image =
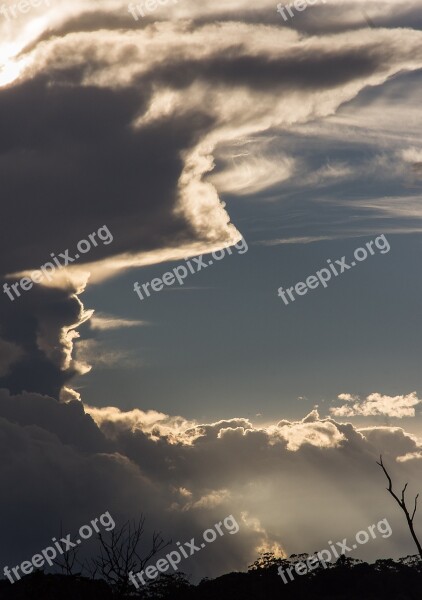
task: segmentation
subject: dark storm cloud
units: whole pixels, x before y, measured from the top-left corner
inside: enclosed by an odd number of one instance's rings
[[[77,18],[65,14],[51,26],[78,33],[56,37],[45,35],[43,44],[29,39],[23,56],[31,66],[22,77],[0,92],[0,175],[5,202],[0,227],[0,274],[36,269],[48,260],[51,252],[59,253],[69,248],[72,255],[77,242],[105,224],[112,233],[113,243],[99,245],[77,261],[82,264],[126,254],[132,257],[148,250],[179,249],[192,243],[225,243],[233,235],[215,189],[203,182],[203,175],[211,168],[215,144],[236,137],[236,127],[243,135],[333,112],[343,100],[352,98],[366,83],[373,83],[417,60],[415,34],[404,42],[402,34],[389,38],[388,32],[366,32],[362,39],[353,33],[328,40],[322,36],[304,42],[291,32],[279,41],[277,27],[268,28],[268,36],[258,43],[258,28],[230,22],[221,23],[221,31],[210,25],[199,28],[194,23],[197,13],[192,5],[191,21],[160,23],[145,30],[140,22],[139,37],[130,29],[114,29],[100,12],[95,32],[83,3]],[[63,332],[82,318],[82,308],[74,294],[82,292],[73,281],[61,292],[31,289],[25,297],[12,302],[1,293],[7,322],[0,329],[0,340],[13,346],[12,359],[2,368],[3,378],[0,383],[15,392],[27,390],[56,396],[79,368],[71,359],[71,339]],[[198,144],[211,138],[209,156]],[[211,2],[198,9],[210,15],[214,10]],[[244,102],[235,109],[235,93]],[[115,12],[116,23],[120,23],[124,13]],[[187,87],[197,83],[193,94]],[[227,14],[236,14],[233,5]],[[38,301],[44,298],[45,311]],[[282,106],[283,93],[288,98]]]
[[[90,416],[85,413],[82,403],[78,401],[74,401],[66,403],[57,403],[52,397],[25,393],[20,395],[12,396],[4,389],[0,389],[0,416],[8,421],[16,424],[23,428],[35,426],[52,434],[58,438],[62,444],[71,446],[83,452],[104,452],[111,449],[112,445],[101,432]]]
[[[12,420],[0,418],[0,450],[2,457],[1,475],[3,488],[9,490],[0,502],[0,519],[3,541],[0,553],[2,565],[20,563],[50,543],[53,536],[59,536],[61,531],[74,535],[80,526],[109,510],[119,527],[129,516],[139,516],[144,511],[148,513],[152,510],[151,501],[162,508],[149,484],[123,456],[101,452],[101,445],[95,442],[95,433],[90,444],[92,451],[88,453],[84,444],[84,429],[80,443],[78,430],[81,425],[80,415],[68,405],[58,405],[64,409],[62,416],[51,411],[52,399],[50,405],[50,414],[43,419],[34,417],[34,423],[50,420],[49,430],[54,419],[58,424],[58,435],[36,424],[21,426]],[[44,401],[31,397],[32,408],[26,407],[24,421],[29,422],[36,409],[42,412],[49,409]],[[69,431],[65,444],[60,440],[59,435],[66,437],[60,416],[66,419]],[[84,551],[92,556],[89,546]],[[93,448],[94,444],[99,447],[97,453]]]
[[[228,569],[243,569],[256,557],[259,547],[273,548],[277,546],[288,551],[311,551],[326,544],[328,537],[343,538],[387,516],[394,532],[387,546],[373,546],[368,551],[379,555],[404,554],[413,549],[405,534],[401,518],[393,506],[384,506],[384,480],[375,463],[381,451],[396,481],[398,476],[413,482],[421,475],[420,445],[400,428],[388,427],[358,431],[350,424],[341,425],[330,419],[321,419],[315,411],[299,422],[281,421],[276,425],[258,429],[242,418],[176,429],[172,434],[160,432],[165,415],[156,415],[157,427],[153,416],[137,411],[123,413],[113,409],[94,409],[95,419],[102,421],[99,428],[78,402],[59,404],[50,398],[28,393],[12,398],[4,389],[0,394],[0,477],[8,495],[0,498],[0,523],[3,539],[0,555],[2,565],[16,565],[48,545],[48,539],[59,534],[61,520],[66,532],[71,532],[108,509],[118,525],[145,512],[148,530],[161,530],[166,538],[180,541],[200,536],[202,531],[233,512],[241,527],[239,534],[221,541],[183,567],[198,576],[213,575]],[[314,506],[319,507],[316,521]],[[96,549],[86,548],[88,555]],[[167,417],[170,431],[172,419]]]
[[[59,252],[67,248],[75,248],[77,242],[106,223],[113,235],[113,243],[105,246],[101,244],[79,260],[95,260],[119,253],[152,249],[195,239],[195,234],[186,220],[174,214],[178,178],[182,168],[181,151],[191,146],[207,120],[190,115],[162,124],[149,126],[136,131],[131,126],[132,120],[144,110],[148,94],[147,90],[127,89],[122,91],[56,84],[46,76],[1,91],[0,96],[0,175],[5,202],[0,227],[0,259],[3,273],[38,267],[48,260],[50,252]]]
[[[180,28],[152,26],[146,34],[142,23],[130,23],[131,37],[120,26],[128,21],[126,13],[105,16],[101,13],[79,15],[40,36],[46,43],[26,47],[34,49],[33,71],[0,92],[0,173],[4,203],[0,228],[0,275],[41,266],[51,253],[75,248],[76,243],[106,223],[113,235],[113,244],[96,247],[79,262],[180,246],[205,239],[207,231],[195,226],[195,220],[176,211],[181,174],[186,166],[184,154],[211,133],[229,128],[231,138],[333,113],[341,103],[395,71],[415,68],[418,40],[408,32],[358,31],[342,38],[303,40],[280,24],[280,40],[286,31],[293,45],[277,45],[274,30],[258,44],[254,23],[281,23],[273,3],[271,12],[255,11],[250,30],[238,28],[239,19],[247,23],[251,13],[239,4],[219,31],[197,31],[194,20]],[[197,535],[235,510],[241,515],[243,531],[221,545],[185,568],[204,577],[210,564],[218,571],[245,567],[263,542],[302,552],[325,546],[328,537],[340,539],[386,516],[384,482],[374,462],[381,450],[394,471],[413,481],[421,477],[420,444],[399,428],[383,428],[359,433],[353,426],[320,419],[316,413],[297,423],[282,422],[260,430],[242,418],[201,425],[194,423],[165,434],[157,423],[149,430],[130,413],[117,417],[107,408],[98,427],[79,402],[57,403],[57,399],[79,368],[72,355],[72,329],[84,317],[77,284],[71,278],[58,289],[35,287],[13,302],[1,293],[0,384],[18,395],[0,392],[0,480],[7,493],[0,498],[1,556],[2,564],[17,565],[47,545],[52,536],[58,535],[61,519],[69,533],[108,509],[119,525],[132,516],[147,515],[149,527],[181,541]],[[299,30],[309,18],[308,31],[321,32],[354,30],[361,19],[358,7],[355,16],[342,23],[336,8],[332,12],[311,10],[293,22]],[[169,112],[134,128],[132,122],[158,104],[156,93],[167,89],[186,92],[170,104]],[[410,544],[397,534],[379,554],[408,553]],[[212,235],[218,199],[217,192],[205,209],[207,229]],[[201,98],[186,87],[196,82],[211,99],[201,105]],[[227,107],[240,89],[244,96],[231,115]],[[201,195],[195,187],[188,198],[196,208]],[[192,161],[197,183],[206,171]],[[73,31],[82,35],[57,37],[53,34]],[[285,107],[270,108],[286,96]],[[392,528],[400,532],[399,517]],[[214,23],[215,15],[203,21]],[[318,13],[319,23],[311,22]]]
[[[36,287],[12,302],[3,294],[1,300],[2,314],[0,330],[0,339],[5,342],[14,344],[19,351],[0,378],[0,388],[8,388],[14,395],[23,391],[31,391],[49,395],[58,398],[64,385],[78,372],[72,362],[65,368],[67,354],[63,343],[62,328],[78,323],[81,312],[81,304],[74,294],[75,290],[69,285],[69,290]]]
[[[174,214],[178,181],[184,165],[180,153],[191,146],[212,126],[213,118],[191,111],[181,116],[135,129],[131,126],[135,118],[145,112],[154,83],[183,87],[199,77],[209,84],[239,85],[268,90],[275,86],[284,86],[296,89],[330,87],[376,69],[377,61],[370,53],[344,52],[315,57],[309,54],[298,61],[294,56],[277,59],[244,55],[245,49],[201,60],[167,61],[140,78],[137,85],[122,91],[78,85],[88,70],[100,70],[105,66],[92,55],[88,66],[66,70],[52,67],[49,76],[43,75],[3,90],[0,95],[0,174],[5,202],[0,229],[0,263],[3,274],[26,269],[36,269],[49,259],[50,253],[74,248],[77,241],[106,224],[114,237],[112,245],[100,245],[85,256],[85,260],[94,260],[123,253],[165,247],[195,240],[198,236],[187,220]],[[61,336],[62,328],[78,323],[81,307],[70,283],[68,290],[34,289],[12,303],[3,293],[1,300],[5,321],[0,333],[4,342],[16,344],[20,355],[10,365],[0,384],[16,394],[25,390],[57,397],[78,370],[74,364],[65,365]],[[135,58],[134,50],[122,49],[121,58]],[[51,332],[40,345],[40,331],[44,326]],[[46,353],[48,344],[56,349]]]
[[[174,212],[177,196],[177,184],[183,165],[179,152],[193,145],[199,132],[211,120],[192,114],[161,124],[148,126],[136,131],[131,126],[133,119],[144,110],[149,91],[145,88],[120,91],[77,86],[81,72],[57,73],[55,79],[42,76],[0,91],[0,176],[4,200],[0,228],[0,274],[36,269],[50,260],[50,252],[58,254],[68,248],[73,257],[77,242],[106,224],[114,240],[105,246],[101,242],[77,262],[97,260],[108,256],[174,246],[200,238],[187,220]],[[35,287],[12,302],[5,294],[1,294],[2,319],[0,338],[6,343],[14,343],[18,354],[0,379],[0,385],[16,393],[26,390],[58,397],[61,389],[77,371],[72,364],[63,368],[61,329],[77,323],[81,305],[74,295],[77,289],[70,281],[66,289]],[[47,327],[52,335],[40,336],[40,330]],[[51,352],[45,353],[48,344],[52,344]],[[40,337],[44,338],[44,347],[40,346]]]
[[[119,528],[129,518],[138,518],[143,513],[147,518],[144,542],[147,548],[153,530],[161,530],[167,539],[174,533],[182,541],[200,533],[204,528],[200,518],[180,513],[176,517],[170,507],[174,494],[168,481],[168,464],[164,461],[156,465],[155,473],[146,474],[147,469],[140,467],[126,457],[117,441],[106,437],[83,411],[82,403],[59,404],[52,399],[34,394],[10,397],[4,389],[0,393],[0,452],[2,456],[0,471],[3,486],[9,493],[0,500],[0,524],[3,542],[0,551],[0,564],[17,565],[48,544],[51,537],[60,534],[60,526],[67,532],[74,534],[80,526],[108,510]],[[215,564],[222,568],[228,558],[219,547],[215,557]],[[91,559],[99,549],[88,545],[81,550]],[[257,536],[252,532],[244,532],[242,539],[248,545]],[[233,552],[238,563],[243,553],[238,541]],[[212,512],[206,516],[210,520],[205,526],[213,526],[215,517]],[[146,451],[153,451],[155,443],[148,439]],[[187,566],[189,572],[195,571],[197,565],[192,562]],[[165,459],[165,441],[160,456]],[[226,553],[232,544],[227,539]]]

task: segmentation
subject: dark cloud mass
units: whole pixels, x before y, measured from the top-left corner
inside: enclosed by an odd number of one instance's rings
[[[2,562],[23,560],[21,543],[34,550],[43,546],[45,538],[55,534],[64,514],[69,531],[107,506],[117,520],[136,514],[142,509],[148,517],[148,528],[160,528],[175,539],[198,534],[211,523],[234,511],[243,531],[227,546],[230,568],[243,568],[259,548],[275,545],[288,551],[311,550],[325,542],[314,528],[305,529],[315,516],[313,506],[318,504],[318,519],[332,535],[340,539],[376,519],[387,516],[393,528],[400,529],[400,520],[391,506],[383,505],[383,481],[374,462],[380,451],[398,478],[416,480],[420,474],[420,445],[400,428],[368,428],[359,432],[351,425],[341,425],[330,419],[321,419],[315,412],[301,422],[283,421],[267,428],[256,428],[247,421],[239,419],[201,426],[192,424],[183,427],[170,417],[138,411],[124,413],[114,409],[89,409],[86,415],[80,401],[60,404],[48,397],[30,394],[12,397],[2,390],[0,397],[1,452],[7,465],[2,474],[2,482],[13,498],[2,498],[1,522],[3,534]],[[409,542],[399,536],[392,539],[388,552],[395,554],[409,550]],[[210,555],[187,566],[190,572],[206,574]],[[216,570],[222,570],[227,563],[218,547],[211,554]],[[347,524],[342,517],[332,520],[332,510],[340,502],[348,517]],[[31,486],[31,496],[22,498],[19,480]],[[34,522],[31,515],[35,509],[43,512]],[[304,532],[300,541],[295,537],[298,527]],[[394,466],[396,458],[407,461]],[[306,493],[312,487],[313,497]],[[378,552],[376,546],[368,552]],[[252,517],[256,525],[250,527]]]
[[[82,261],[95,260],[120,253],[152,249],[193,239],[196,235],[184,219],[175,215],[176,186],[182,167],[180,153],[190,147],[198,133],[192,126],[196,123],[199,131],[206,123],[192,116],[135,131],[130,127],[136,116],[144,110],[149,95],[139,89],[114,90],[74,86],[43,76],[2,91],[0,98],[1,160],[0,171],[5,197],[15,199],[5,206],[1,240],[4,273],[27,269],[35,269],[48,260],[50,252],[75,247],[77,241],[86,237],[105,223],[113,234],[113,245],[97,247],[95,256],[80,257]],[[31,109],[28,115],[28,98],[31,98]],[[10,227],[10,223],[19,223],[19,227]]]
[[[265,52],[250,49],[245,30],[233,46],[233,41],[217,52],[212,42],[201,58],[196,58],[196,31],[182,31],[186,44],[183,48],[165,29],[161,35],[168,40],[169,52],[159,47],[157,55],[143,56],[142,44],[122,39],[122,48],[111,50],[106,37],[98,39],[98,50],[88,37],[80,45],[65,37],[62,52],[56,40],[44,43],[45,68],[3,90],[0,99],[0,174],[4,196],[14,200],[5,204],[0,238],[3,275],[36,268],[49,259],[50,253],[70,248],[106,223],[113,236],[113,243],[99,246],[79,258],[80,264],[112,258],[123,254],[135,257],[146,251],[166,251],[191,244],[226,243],[233,234],[216,195],[202,183],[202,176],[212,167],[200,163],[201,144],[210,139],[211,146],[233,136],[226,132],[234,107],[220,102],[224,89],[251,97],[230,127],[260,131],[268,126],[265,107],[276,93],[281,104],[274,107],[273,124],[309,118],[314,114],[317,95],[336,91],[335,97],[325,96],[318,110],[330,110],[341,102],[344,85],[362,87],[367,80],[385,78],[409,59],[414,43],[401,47],[382,32],[385,43],[382,47],[369,36],[359,45],[353,38],[341,40],[330,49],[322,37],[312,42],[315,47],[266,44]],[[15,314],[20,322],[28,318],[27,340],[19,340],[24,354],[2,382],[15,393],[26,389],[57,396],[60,388],[73,374],[71,362],[65,368],[62,360],[52,361],[52,351],[46,363],[37,338],[42,321],[33,292],[22,310],[17,301],[6,309],[12,320],[4,329],[3,340],[17,344],[12,325]],[[58,306],[56,291],[48,303],[51,310],[49,320],[79,309],[72,295],[77,290],[73,280],[66,284],[63,309]],[[300,91],[308,95],[309,107],[299,108],[295,97]],[[118,85],[113,75],[118,67],[129,75]],[[203,27],[203,35],[213,41],[214,31]],[[77,314],[71,322],[62,320],[62,327],[77,324]],[[200,90],[197,101],[189,90],[194,86]],[[263,105],[258,116],[253,97]],[[2,304],[10,305],[9,298],[2,296]],[[60,338],[59,321],[54,338]],[[29,52],[37,56],[37,45]],[[101,86],[93,83],[103,77]]]
[[[2,217],[0,221],[0,286],[13,283],[67,249],[75,256],[77,243],[105,225],[113,235],[111,243],[99,243],[68,268],[57,271],[53,280],[25,292],[13,301],[3,292],[0,299],[0,478],[3,491],[0,501],[1,563],[10,565],[22,562],[59,534],[61,520],[70,532],[108,509],[118,524],[145,512],[149,532],[157,529],[175,540],[189,539],[233,512],[241,526],[241,532],[224,540],[224,551],[215,545],[185,568],[197,578],[246,567],[262,551],[311,552],[387,516],[395,532],[387,547],[375,543],[361,550],[366,558],[414,552],[392,505],[386,503],[383,478],[375,462],[381,452],[397,480],[420,481],[422,448],[418,438],[400,427],[344,424],[313,411],[303,420],[282,419],[260,426],[242,416],[210,423],[165,414],[146,410],[120,411],[125,388],[107,409],[86,405],[83,390],[75,390],[74,379],[90,369],[75,357],[80,325],[92,316],[82,303],[84,291],[137,267],[178,260],[234,244],[243,233],[222,198],[222,190],[234,194],[234,210],[244,189],[232,169],[234,149],[257,160],[249,190],[264,193],[288,179],[300,196],[306,184],[318,203],[323,195],[319,183],[360,177],[344,160],[307,173],[307,156],[298,143],[312,134],[322,154],[341,135],[334,119],[343,107],[362,102],[361,130],[348,113],[347,140],[359,153],[371,124],[371,142],[383,133],[382,120],[393,102],[387,95],[378,105],[361,100],[367,89],[379,89],[402,73],[419,74],[422,67],[420,2],[332,2],[333,6],[315,6],[285,25],[270,1],[257,8],[241,0],[228,2],[184,0],[135,24],[124,3],[96,7],[84,0],[74,5],[55,0],[55,7],[26,30],[19,22],[0,25],[5,66],[0,72],[0,169]],[[404,125],[396,123],[398,129],[388,132],[395,154],[386,159],[382,140],[365,168],[367,178],[378,168],[389,178],[422,164],[422,155]],[[360,209],[375,222],[381,211],[389,223],[400,209],[400,232],[405,234],[410,218],[421,219],[417,200],[398,206],[393,196],[366,200],[360,190],[351,211],[349,237],[363,234],[351,229]],[[370,415],[392,416],[391,397],[371,391],[379,402]],[[350,417],[347,405],[325,414]],[[405,104],[410,88],[401,89],[396,101]],[[369,416],[358,402],[353,416]],[[331,238],[343,236],[339,219]],[[133,402],[144,407],[142,388]],[[259,232],[259,214],[248,219]],[[297,239],[312,242],[319,238],[302,234]],[[421,401],[409,392],[412,409]],[[375,26],[366,27],[363,8]]]

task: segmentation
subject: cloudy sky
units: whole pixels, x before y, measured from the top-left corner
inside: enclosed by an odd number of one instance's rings
[[[0,222],[1,315],[0,326],[0,474],[4,493],[0,499],[1,564],[16,565],[44,547],[64,522],[69,532],[109,509],[119,524],[143,511],[149,526],[176,540],[190,539],[231,513],[239,520],[240,533],[220,540],[182,568],[200,578],[247,567],[263,549],[280,555],[318,550],[387,517],[394,534],[360,548],[355,556],[368,559],[416,552],[375,461],[381,452],[398,486],[409,480],[409,494],[417,493],[422,471],[421,284],[420,280],[422,155],[420,103],[422,0],[320,1],[284,21],[271,1],[215,0],[166,2],[136,20],[121,0],[50,0],[23,13],[5,8],[0,14],[0,168],[2,218]],[[286,304],[278,294],[331,264],[353,261],[354,250],[378,239],[372,254],[340,275]],[[144,285],[202,254],[205,267],[141,300],[133,284]],[[16,295],[6,289],[67,250],[74,261]],[[75,259],[79,243],[95,231],[99,240]],[[416,525],[422,533],[422,512]]]

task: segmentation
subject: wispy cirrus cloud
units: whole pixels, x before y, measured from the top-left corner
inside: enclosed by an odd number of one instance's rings
[[[75,348],[75,355],[76,361],[79,366],[79,372],[83,374],[88,373],[94,365],[98,369],[112,368],[136,368],[141,364],[141,360],[130,351],[109,346],[106,342],[92,339],[81,339],[76,341]]]
[[[148,322],[139,320],[134,320],[121,318],[110,315],[103,313],[95,312],[89,321],[91,329],[96,330],[104,331],[105,330],[111,330],[123,328],[128,328],[145,326],[149,324]]]

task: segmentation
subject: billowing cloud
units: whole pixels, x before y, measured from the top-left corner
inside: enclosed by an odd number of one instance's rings
[[[108,509],[119,524],[143,511],[147,518],[148,530],[159,529],[167,537],[182,541],[197,535],[229,514],[235,515],[241,528],[237,536],[228,536],[182,568],[197,576],[214,575],[228,569],[244,569],[262,549],[278,553],[311,552],[326,546],[328,539],[342,539],[387,516],[392,526],[393,536],[362,548],[367,558],[411,553],[414,549],[394,504],[385,503],[384,476],[375,462],[381,452],[395,481],[404,479],[412,484],[421,478],[422,461],[413,459],[422,453],[421,442],[400,428],[375,427],[358,430],[349,424],[340,424],[331,419],[321,419],[316,411],[297,422],[282,421],[260,428],[241,418],[207,424],[194,423],[182,418],[149,411],[136,410],[125,412],[113,407],[84,409],[80,402],[58,403],[51,398],[34,394],[14,396],[0,392],[0,436],[3,460],[0,470],[3,486],[10,491],[9,497],[3,496],[0,505],[3,542],[0,554],[3,564],[16,564],[46,545],[45,540],[57,534],[62,518],[68,531],[72,531],[94,516]],[[34,519],[32,514],[39,507],[49,520]]]
[[[290,450],[297,450],[305,443],[322,448],[326,448],[339,446],[341,442],[345,440],[344,436],[333,423],[328,420],[321,421],[317,410],[313,410],[306,418],[299,422],[280,421],[277,427],[281,429],[280,436],[287,441],[287,448]]]
[[[338,399],[348,402],[344,406],[330,408],[330,412],[333,416],[342,417],[365,416],[386,416],[398,418],[410,417],[414,417],[416,407],[420,405],[422,400],[418,398],[416,392],[405,395],[391,396],[376,393],[372,393],[363,400],[349,394],[339,394]]]
[[[77,295],[77,289],[69,282],[66,289],[38,287],[24,293],[22,297],[12,302],[6,298],[2,298],[2,340],[12,350],[7,370],[0,374],[0,386],[8,389],[15,394],[24,391],[33,391],[59,398],[62,390],[75,375],[83,370],[72,355],[74,342],[80,336],[75,329],[89,317]]]

